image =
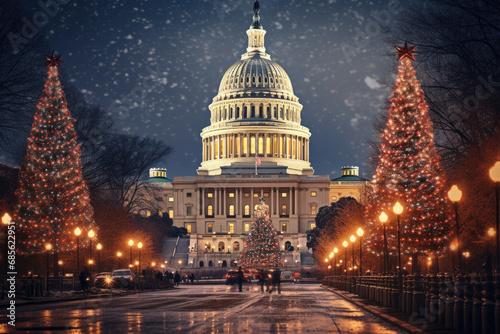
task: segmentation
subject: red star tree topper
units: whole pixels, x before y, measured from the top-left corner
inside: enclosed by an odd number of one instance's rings
[[[391,100],[391,105],[386,126],[382,135],[377,168],[374,176],[372,200],[368,207],[368,217],[373,230],[372,236],[369,240],[369,247],[374,253],[382,254],[383,246],[383,227],[378,218],[382,211],[389,215],[388,230],[388,245],[394,250],[397,244],[397,219],[393,211],[394,204],[399,201],[405,209],[401,215],[401,249],[407,253],[439,253],[449,242],[451,233],[450,224],[450,209],[445,192],[440,161],[433,139],[433,126],[421,86],[412,63],[414,47],[409,49],[406,43],[404,48],[399,48],[399,68]]]
[[[252,223],[249,234],[245,239],[244,248],[244,254],[242,255],[241,266],[247,268],[263,268],[276,267],[281,265],[281,261],[279,245],[277,233],[273,226],[268,214],[269,206],[265,204],[264,199],[260,198],[261,201],[257,208],[255,215],[256,220]]]
[[[94,227],[93,210],[91,206],[87,187],[82,175],[81,155],[74,126],[60,82],[57,68],[61,62],[59,57],[54,55],[47,57],[48,67],[48,75],[43,92],[40,97],[30,135],[28,141],[27,152],[20,171],[20,187],[17,192],[18,204],[16,215],[16,221],[20,229],[20,253],[29,254],[43,252],[47,243],[52,245],[54,252],[61,252],[73,250],[76,246],[74,231],[78,226],[83,232]]]

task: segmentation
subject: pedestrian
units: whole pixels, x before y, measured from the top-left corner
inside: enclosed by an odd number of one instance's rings
[[[280,283],[280,281],[281,273],[279,269],[277,269],[273,272],[272,277],[272,289],[273,291],[276,289],[276,285],[277,287],[278,294],[281,294]]]
[[[86,265],[80,274],[79,279],[80,277],[81,289],[86,292],[89,286],[90,277],[91,275]]]
[[[174,285],[178,287],[181,280],[181,277],[179,273],[178,272],[177,270],[174,275]]]
[[[259,283],[261,286],[261,293],[265,292],[264,291],[264,284],[266,280],[266,274],[262,268],[259,272]]]
[[[240,265],[238,272],[237,273],[237,277],[239,289],[239,292],[242,292],[242,287],[244,276],[244,274]]]
[[[163,278],[163,273],[162,275],[161,271],[158,270],[156,274],[156,279],[158,280],[162,280]]]
[[[189,278],[191,282],[191,284],[194,284],[194,280],[195,278],[194,273],[191,273],[190,277]]]

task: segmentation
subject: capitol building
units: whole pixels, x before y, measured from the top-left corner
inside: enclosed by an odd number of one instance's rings
[[[262,27],[257,9],[250,27],[246,32],[249,46],[239,60],[226,71],[220,83],[218,93],[208,107],[210,111],[210,125],[202,130],[201,164],[197,170],[197,176],[176,176],[172,179],[167,178],[167,169],[157,168],[151,169],[147,190],[141,194],[151,205],[139,211],[144,215],[150,215],[153,209],[169,215],[176,227],[185,227],[188,236],[180,238],[165,238],[162,256],[169,267],[182,268],[207,268],[236,266],[243,252],[244,240],[254,219],[254,211],[261,197],[265,199],[274,227],[278,232],[281,252],[285,267],[309,266],[314,264],[311,252],[306,246],[307,236],[306,231],[315,228],[315,217],[319,208],[346,196],[352,196],[359,201],[368,181],[360,177],[358,167],[343,167],[341,176],[331,181],[327,175],[314,175],[309,154],[310,130],[301,123],[303,108],[294,92],[292,82],[283,68],[272,60],[265,47],[266,30]]]

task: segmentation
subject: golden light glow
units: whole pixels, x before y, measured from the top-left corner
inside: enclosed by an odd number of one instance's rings
[[[135,265],[139,265],[139,261],[137,261],[136,260]]]
[[[388,221],[388,217],[386,213],[384,212],[382,212],[379,217],[380,222],[382,223],[386,223]]]
[[[332,257],[333,259],[334,254],[332,251],[329,255],[330,260]]]
[[[354,243],[356,241],[356,237],[353,235],[351,235],[350,240],[350,241]]]
[[[2,217],[2,223],[7,225],[8,224],[11,222],[11,218],[9,214],[7,213],[5,213]]]
[[[362,228],[358,228],[357,232],[356,232],[359,237],[363,236],[364,234],[364,230]]]
[[[153,262],[150,264],[154,267],[156,264],[157,263]]]
[[[93,260],[89,259],[91,260],[88,260],[89,265],[92,265],[94,263]]]
[[[398,215],[400,215],[403,211],[403,206],[398,202],[397,201],[393,208],[394,213]]]
[[[497,161],[494,166],[489,171],[491,179],[496,182],[500,182],[500,161]]]
[[[117,256],[120,257],[122,256],[122,253],[121,252],[117,252]]]
[[[52,245],[49,243],[48,242],[45,246],[45,248],[48,252],[49,251],[52,249]]]
[[[450,250],[455,251],[456,249],[456,245],[455,244],[451,244],[450,246]]]
[[[133,246],[134,242],[131,238],[128,242],[129,247],[130,246]]]
[[[448,195],[449,199],[453,202],[459,202],[462,196],[462,190],[461,192],[457,185],[453,185],[448,193]]]
[[[328,262],[328,258],[325,258],[325,262]]]
[[[88,233],[88,237],[92,239],[93,237],[94,239],[95,234],[96,233],[92,230],[91,229]]]
[[[143,245],[140,241],[137,246],[140,250],[143,246]]]
[[[494,228],[489,228],[487,233],[488,233],[489,236],[494,236],[496,233]]]
[[[74,233],[77,237],[81,235],[82,232],[80,228],[78,226],[74,231]]]
[[[96,250],[101,250],[102,248],[102,244],[98,243],[100,244],[97,244],[96,248],[98,249]]]
[[[341,244],[345,247],[349,246],[348,245],[348,242],[347,241],[343,241],[343,244]]]
[[[58,263],[58,265],[63,265],[63,261],[61,260],[59,260]]]
[[[338,248],[336,246],[334,249],[334,253],[337,253],[338,252]]]

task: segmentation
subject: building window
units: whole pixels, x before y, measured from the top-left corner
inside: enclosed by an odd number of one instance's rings
[[[224,260],[222,262],[222,267],[227,267],[227,262],[228,261]]]
[[[237,241],[236,240],[233,244],[233,251],[236,252],[240,250],[240,243]]]
[[[162,202],[163,201],[163,197],[158,197],[155,199],[159,202]]]
[[[283,232],[287,232],[287,223],[282,223],[281,230]]]
[[[230,216],[234,216],[235,214],[235,209],[234,205],[230,205],[229,208],[229,214]]]
[[[199,262],[199,267],[204,267],[204,262],[202,261]]]
[[[253,197],[254,195],[254,198],[258,198],[259,196],[259,194],[258,193],[254,193]]]
[[[245,198],[249,198],[250,197],[250,193],[244,193],[244,196]]]
[[[219,252],[223,252],[225,248],[225,246],[224,242],[220,241],[222,242],[219,242],[218,246],[218,250]]]
[[[332,203],[334,201],[337,201],[337,196],[332,196],[331,199]]]
[[[192,206],[186,206],[186,214],[187,216],[191,216],[192,214]]]
[[[213,224],[208,224],[207,227],[207,233],[213,233]]]
[[[311,197],[317,197],[317,192],[313,191],[311,193]]]
[[[281,210],[281,214],[282,216],[286,216],[287,214],[287,207],[284,203],[284,205],[282,205]]]
[[[269,193],[264,193],[264,198],[268,198],[269,197]]]
[[[314,229],[316,226],[316,225],[314,222],[310,222],[310,229]]]
[[[235,196],[235,194],[233,193],[229,193],[229,197],[232,198],[236,197]]]
[[[282,198],[286,198],[287,197],[287,193],[283,193],[281,194]]]
[[[317,213],[317,204],[312,204],[311,207],[311,215],[316,215]]]
[[[207,210],[207,215],[209,216],[213,216],[213,207],[212,205],[208,205]]]
[[[213,193],[207,193],[207,196],[208,198],[212,198],[213,197]]]
[[[170,202],[174,202],[174,198],[173,197],[169,197],[168,200]]]
[[[286,241],[284,247],[285,251],[288,251],[289,250],[291,246],[291,242],[290,241]]]
[[[210,260],[208,265],[210,266],[208,267],[213,267],[213,262],[214,261]]]
[[[229,232],[230,234],[234,234],[234,223],[230,223],[229,226]]]
[[[244,226],[244,232],[249,232],[250,230],[250,225],[249,223],[245,223]]]
[[[190,234],[192,233],[192,225],[190,224],[186,224],[187,233]]]
[[[169,209],[168,212],[169,218],[172,219],[174,218],[174,213],[173,209]]]
[[[250,214],[250,209],[249,205],[245,205],[244,210],[244,214],[245,216],[249,216]]]
[[[251,150],[250,154],[254,155],[255,153],[255,138],[253,135],[251,138],[250,144],[251,144],[250,146]]]
[[[188,192],[187,194],[186,192],[186,197],[190,198],[191,196],[192,198],[192,193]]]

